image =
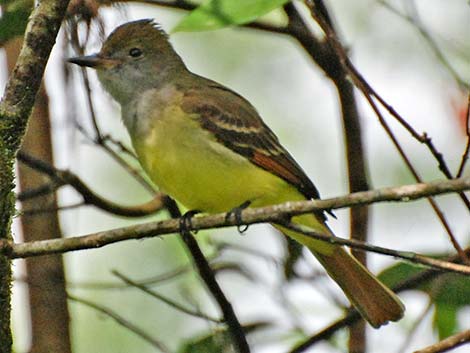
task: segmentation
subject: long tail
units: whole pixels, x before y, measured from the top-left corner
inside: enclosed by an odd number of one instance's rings
[[[283,233],[304,245],[313,253],[332,278],[341,288],[347,297],[360,313],[373,327],[377,328],[391,321],[397,321],[402,318],[405,308],[399,298],[351,255],[341,247],[315,240],[302,234],[281,228],[279,228]],[[331,231],[323,223],[319,221],[312,215],[293,217],[293,221],[312,228],[319,231],[332,235]]]
[[[377,328],[391,321],[396,321],[402,318],[404,311],[404,306],[396,295],[388,288],[384,285],[359,262],[342,248],[338,248],[330,255],[324,255],[312,249],[310,249],[329,274],[342,289],[348,298],[361,314],[373,327]]]

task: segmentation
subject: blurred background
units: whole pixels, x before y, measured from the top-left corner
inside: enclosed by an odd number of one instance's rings
[[[470,80],[470,7],[466,0],[427,1],[332,0],[325,2],[353,62],[370,85],[420,133],[426,132],[443,155],[452,173],[456,174],[466,143],[466,119],[468,87]],[[295,40],[288,36],[247,28],[225,28],[213,31],[170,34],[171,42],[191,70],[226,85],[248,99],[315,183],[323,198],[348,194],[348,182],[341,113],[335,87]],[[283,238],[269,226],[256,225],[241,235],[234,229],[201,232],[196,235],[205,253],[219,269],[217,278],[243,323],[269,323],[248,336],[255,353],[283,352],[342,316],[346,300],[333,282],[325,276],[314,258],[307,254],[296,264],[297,279],[286,282],[283,270],[286,244]],[[191,352],[185,345],[216,333],[219,326],[207,320],[190,316],[123,282],[113,274],[113,269],[134,281],[150,284],[153,290],[197,311],[216,317],[219,310],[199,280],[178,236],[170,235],[161,238],[122,242],[99,249],[68,253],[63,256],[68,295],[95,303],[116,313],[169,347],[169,352]],[[56,167],[73,171],[103,197],[124,205],[136,205],[149,201],[153,196],[102,148],[92,141],[93,128],[80,70],[64,62],[64,58],[78,54],[69,44],[71,31],[68,23],[62,30],[47,67],[45,89],[49,101],[54,161]],[[427,254],[450,254],[455,252],[442,226],[426,200],[409,203],[385,203],[371,207],[369,242],[385,247]],[[401,293],[408,310],[403,320],[378,330],[367,329],[369,352],[408,352],[436,342],[439,334],[433,303],[424,289]],[[70,329],[73,352],[155,352],[153,346],[105,314],[74,300],[69,300]],[[366,101],[357,93],[371,188],[409,184],[415,182]],[[188,12],[147,4],[121,2],[113,5],[100,4],[88,30],[86,20],[78,23],[79,40],[87,54],[98,51],[104,38],[118,25],[134,19],[153,18],[169,32]],[[130,219],[111,215],[93,207],[81,206],[59,211],[60,225],[64,236],[76,236],[166,218],[165,211],[150,217]],[[15,260],[14,309],[13,326],[16,352],[29,352],[32,344],[27,279],[24,260]],[[102,89],[91,69],[89,77],[94,109],[101,131],[129,147],[131,143],[121,122],[119,108]],[[383,111],[386,118],[415,167],[425,181],[444,178],[429,151]],[[470,222],[468,210],[455,194],[436,199],[463,248],[469,244]],[[470,328],[470,292],[463,291],[453,308],[457,322],[448,326],[453,333]],[[347,334],[342,331],[313,349],[316,353],[346,351]],[[338,210],[328,222],[338,236],[349,236],[349,210]],[[369,267],[376,273],[399,262],[392,258],[369,254]],[[58,192],[58,203],[62,207],[79,203],[81,199],[69,186]],[[7,82],[8,40],[0,51],[0,84]],[[282,10],[276,10],[263,19],[278,26],[287,23]],[[114,150],[135,168],[140,168],[134,160],[114,146]],[[15,222],[16,241],[24,239],[18,217]],[[309,15],[302,4],[295,4],[307,20]],[[158,277],[179,270],[179,274],[165,280]],[[310,18],[314,32],[320,33]],[[435,47],[443,56],[436,55]],[[468,351],[464,346],[458,352]]]

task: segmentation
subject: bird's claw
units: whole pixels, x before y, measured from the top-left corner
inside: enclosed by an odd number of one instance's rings
[[[250,206],[251,202],[252,201],[245,201],[244,203],[230,210],[226,215],[226,221],[229,221],[232,216],[232,214],[235,218],[235,223],[237,227],[239,233],[242,234],[248,230],[249,226],[250,225],[245,225],[243,224],[242,215],[242,211]]]
[[[189,210],[182,215],[179,220],[179,227],[180,233],[185,234],[189,233],[191,231],[192,227],[192,220],[193,216],[201,212],[197,210]]]

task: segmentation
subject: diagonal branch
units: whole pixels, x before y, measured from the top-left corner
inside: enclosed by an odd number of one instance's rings
[[[173,308],[181,312],[190,316],[202,319],[216,323],[221,323],[220,319],[212,317],[203,313],[188,308],[165,296],[160,294],[153,290],[148,288],[146,285],[138,283],[125,276],[119,272],[113,269],[112,274],[114,275],[124,282],[126,285],[134,287],[139,289],[145,293],[155,298]]]
[[[77,175],[67,170],[61,170],[54,167],[45,162],[20,151],[17,156],[18,160],[32,168],[42,173],[47,175],[54,181],[54,185],[51,189],[66,185],[73,187],[83,198],[85,204],[94,206],[112,214],[127,217],[138,217],[150,215],[155,213],[163,208],[163,201],[164,195],[161,193],[157,193],[153,200],[141,205],[126,207],[105,199],[97,194],[89,188],[87,184],[80,179]]]
[[[228,300],[217,281],[214,273],[197,242],[189,228],[192,228],[191,221],[187,224],[185,217],[181,218],[181,213],[178,206],[174,200],[167,198],[166,207],[173,220],[179,218],[178,223],[178,230],[191,256],[195,266],[201,278],[217,303],[222,313],[223,317],[233,341],[237,353],[250,353],[250,349],[245,334],[231,303]]]
[[[334,236],[329,236],[316,232],[307,230],[291,222],[284,223],[279,223],[284,227],[306,235],[319,240],[338,245],[344,245],[357,250],[368,251],[376,253],[406,260],[432,268],[440,270],[449,271],[467,275],[470,275],[470,266],[451,263],[412,252],[408,251],[399,251],[369,244],[365,242],[352,239],[347,239]]]
[[[432,345],[422,349],[416,351],[413,353],[440,353],[449,351],[454,349],[464,344],[470,343],[470,330],[466,330],[455,335],[448,337],[445,339]]]
[[[413,1],[409,2],[411,6],[413,14],[402,13],[384,0],[377,0],[378,3],[403,20],[409,24],[418,31],[419,35],[422,37],[429,47],[438,61],[439,61],[458,84],[462,88],[470,89],[469,83],[462,79],[455,69],[453,68],[451,64],[446,58],[444,54],[444,51],[440,49],[438,44],[432,36],[430,32],[426,29],[416,9],[416,5]]]
[[[111,318],[115,321],[121,326],[132,332],[147,342],[160,351],[165,353],[169,353],[170,351],[163,343],[157,340],[129,321],[117,313],[105,307],[85,299],[70,295],[68,295],[68,299],[75,302],[82,304],[91,308]]]

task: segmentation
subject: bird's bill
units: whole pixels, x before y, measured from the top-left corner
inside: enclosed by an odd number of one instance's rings
[[[116,66],[117,62],[116,60],[101,57],[99,54],[92,54],[94,55],[82,56],[67,59],[68,62],[76,64],[80,66],[90,67],[93,68],[97,69],[104,68],[104,69],[109,68]]]

